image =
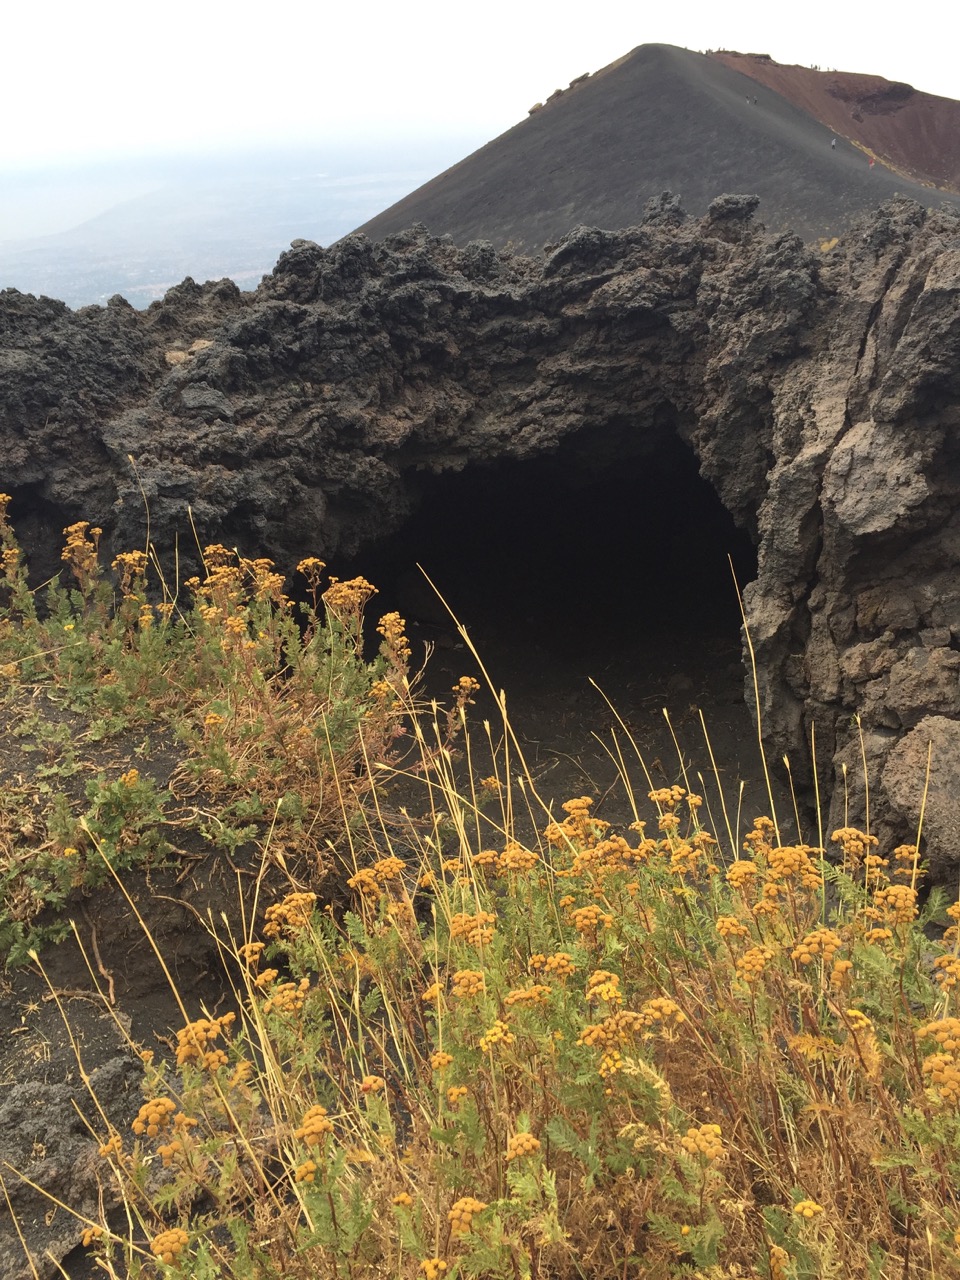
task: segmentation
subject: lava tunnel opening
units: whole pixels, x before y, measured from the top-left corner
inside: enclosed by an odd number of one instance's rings
[[[440,698],[461,674],[479,674],[443,605],[416,566],[420,565],[469,634],[495,686],[506,691],[511,721],[530,755],[566,787],[605,787],[604,752],[594,737],[613,720],[599,686],[647,754],[675,781],[677,756],[665,732],[664,707],[676,729],[694,734],[702,749],[701,708],[733,771],[759,772],[750,756],[755,737],[743,698],[739,605],[731,565],[741,588],[756,576],[756,550],[700,473],[695,455],[674,432],[663,433],[643,456],[583,440],[548,456],[471,466],[460,472],[417,477],[417,509],[396,534],[369,548],[349,566],[377,584],[376,614],[396,608],[407,621],[416,660],[424,651],[418,640],[434,646],[424,688]],[[488,715],[493,702],[481,694],[477,712]],[[559,765],[561,758],[576,762],[573,776]]]

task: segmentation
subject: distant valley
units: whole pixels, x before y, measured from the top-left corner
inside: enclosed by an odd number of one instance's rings
[[[0,287],[56,298],[75,308],[104,302],[118,293],[136,307],[144,307],[189,275],[199,281],[229,277],[243,288],[254,288],[294,239],[304,238],[328,245],[403,196],[478,144],[475,137],[410,145],[402,153],[370,145],[350,149],[239,154],[101,167],[97,172],[10,176],[4,179],[5,220],[0,229]],[[81,211],[78,223],[47,234],[29,234],[31,222],[40,227],[55,225],[57,206]],[[98,194],[101,200],[119,197],[90,217],[85,211],[96,205]]]

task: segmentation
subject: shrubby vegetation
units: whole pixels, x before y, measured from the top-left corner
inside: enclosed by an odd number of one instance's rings
[[[234,993],[229,1010],[184,1018],[169,1055],[144,1049],[144,1103],[131,1129],[117,1130],[102,1109],[97,1141],[106,1203],[122,1200],[123,1212],[77,1225],[107,1276],[272,1279],[400,1277],[412,1280],[650,1277],[871,1277],[960,1275],[960,943],[960,903],[921,893],[924,870],[914,845],[883,851],[869,832],[844,827],[821,848],[789,841],[773,818],[759,817],[745,833],[708,830],[702,801],[685,780],[635,796],[635,822],[620,832],[593,815],[592,797],[539,797],[505,724],[472,729],[467,717],[473,682],[460,681],[449,712],[416,704],[400,618],[382,619],[380,655],[364,659],[361,625],[369,584],[336,583],[319,598],[319,563],[301,565],[314,594],[299,627],[272,567],[210,548],[187,609],[169,595],[149,604],[141,558],[117,558],[117,602],[96,567],[91,530],[74,526],[66,551],[78,588],[53,591],[49,617],[37,620],[9,530],[4,545],[8,601],[0,644],[14,702],[31,681],[72,705],[98,709],[106,734],[162,717],[187,747],[181,774],[203,791],[211,856],[229,845],[216,832],[239,829],[244,795],[261,806],[246,834],[267,860],[275,843],[301,855],[299,878],[271,900],[247,902],[240,936],[224,923],[218,940]],[[71,830],[52,815],[31,892],[39,899],[124,873],[133,857],[169,856],[146,833],[162,831],[171,801],[128,772],[103,780]],[[337,849],[347,869],[312,886],[302,868],[326,869]],[[6,913],[28,866],[7,863]],[[398,811],[389,797],[400,776],[408,803]]]

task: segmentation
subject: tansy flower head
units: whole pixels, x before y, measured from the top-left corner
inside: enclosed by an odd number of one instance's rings
[[[510,1137],[508,1142],[506,1158],[508,1162],[534,1154],[540,1150],[541,1145],[539,1141],[532,1133],[519,1133]]]
[[[171,1228],[158,1234],[150,1243],[150,1250],[160,1261],[168,1265],[177,1265],[180,1255],[184,1250],[189,1242],[189,1238],[186,1232],[179,1228]]]
[[[793,1206],[793,1212],[808,1221],[812,1220],[815,1216],[824,1212],[823,1207],[814,1201],[805,1199],[800,1201]]]
[[[326,1108],[320,1105],[315,1105],[308,1109],[303,1118],[301,1127],[295,1130],[295,1137],[301,1140],[309,1147],[317,1146],[332,1132],[334,1127],[327,1115]]]
[[[722,1141],[720,1125],[712,1124],[702,1124],[699,1128],[689,1127],[686,1134],[681,1140],[681,1145],[689,1154],[701,1157],[709,1163],[720,1159],[726,1154]]]
[[[509,1029],[508,1025],[500,1019],[496,1019],[493,1024],[480,1038],[479,1046],[483,1052],[489,1052],[497,1043],[512,1044],[515,1040],[515,1036]]]
[[[452,994],[457,997],[465,998],[481,994],[485,989],[484,972],[471,970],[463,970],[453,973]]]
[[[170,1098],[159,1098],[148,1101],[140,1107],[137,1118],[133,1121],[131,1126],[135,1133],[142,1136],[155,1137],[169,1125],[177,1106]]]
[[[460,1236],[468,1234],[471,1229],[472,1217],[487,1207],[486,1203],[467,1195],[456,1201],[449,1211],[447,1216],[451,1227],[451,1235]]]

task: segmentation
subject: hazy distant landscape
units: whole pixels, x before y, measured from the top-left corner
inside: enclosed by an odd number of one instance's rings
[[[240,153],[102,165],[95,169],[7,175],[4,182],[3,220],[0,224],[0,287],[61,299],[73,308],[104,303],[116,293],[142,308],[189,275],[199,281],[229,276],[243,288],[253,288],[295,238],[330,244],[461,157],[481,141],[473,137],[415,144],[401,153],[368,145],[364,148]]]

